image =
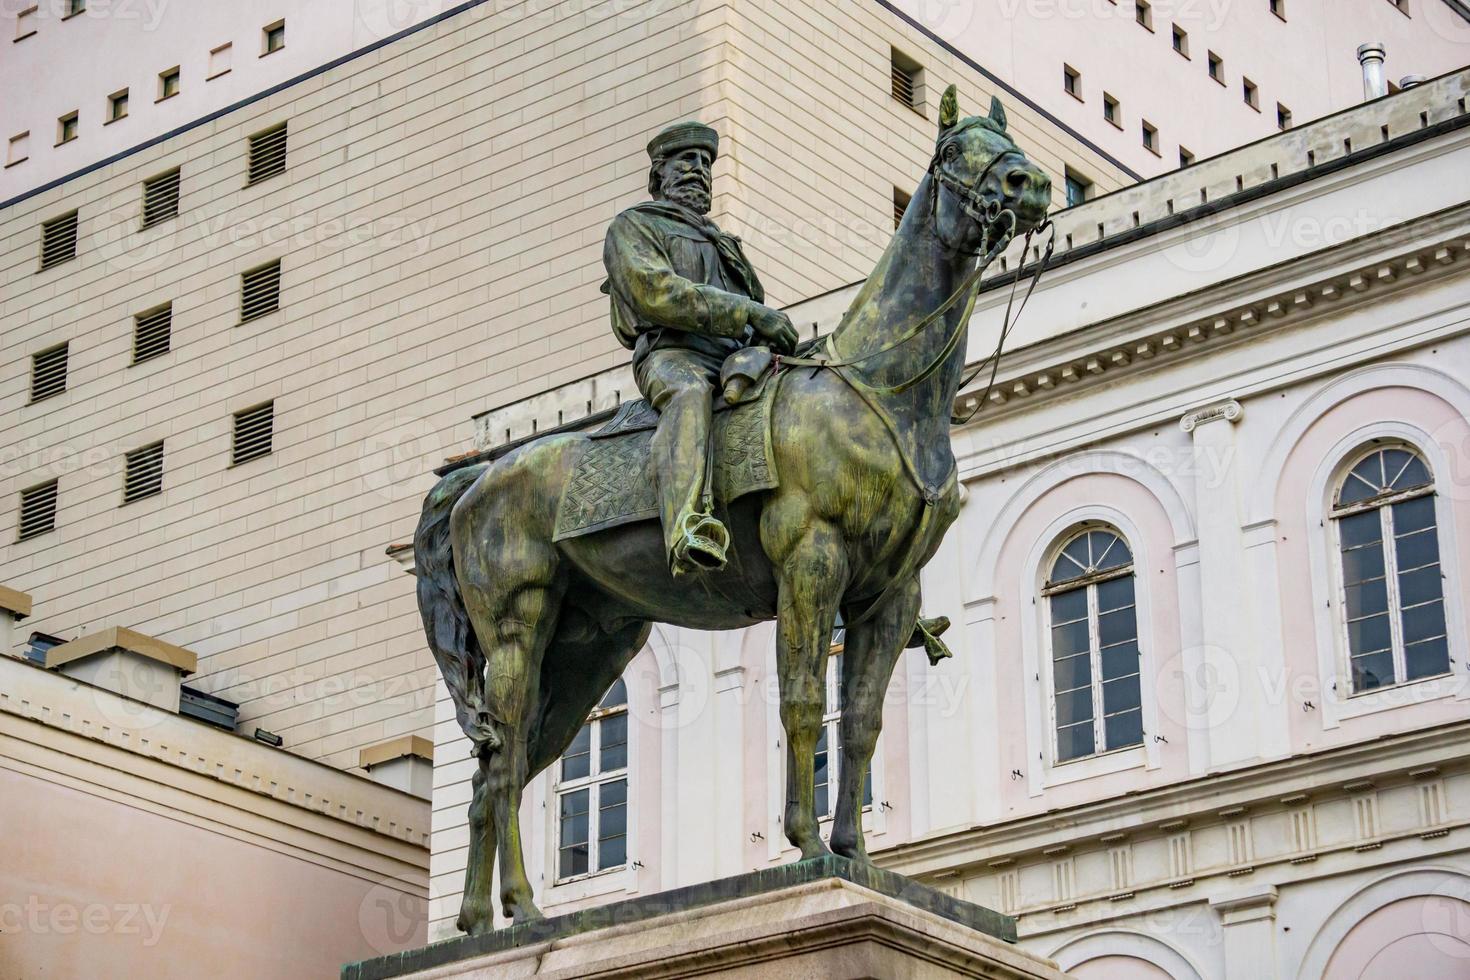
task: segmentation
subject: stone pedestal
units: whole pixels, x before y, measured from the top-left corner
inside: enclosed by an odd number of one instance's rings
[[[902,978],[908,980],[951,978],[1066,978],[1054,963],[1015,946],[1015,920],[888,873],[860,866],[839,857],[823,858],[612,904],[480,936],[452,939],[410,952],[347,965],[342,980],[383,980],[387,978],[501,980],[533,976],[553,980],[576,977],[627,978],[719,977],[726,980]]]

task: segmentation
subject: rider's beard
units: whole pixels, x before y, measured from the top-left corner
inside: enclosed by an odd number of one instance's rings
[[[664,196],[672,202],[702,215],[707,214],[711,206],[711,197],[709,189],[700,180],[686,180],[670,185]]]

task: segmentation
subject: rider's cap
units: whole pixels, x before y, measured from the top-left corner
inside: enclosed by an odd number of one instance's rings
[[[710,153],[712,161],[717,155],[719,138],[715,130],[699,122],[688,121],[674,124],[667,127],[659,133],[648,143],[647,150],[651,159],[656,160],[688,148],[695,147],[706,149]]]

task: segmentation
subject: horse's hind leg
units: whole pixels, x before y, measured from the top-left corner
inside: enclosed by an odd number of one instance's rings
[[[863,862],[868,862],[862,827],[863,790],[881,727],[884,696],[897,661],[913,631],[921,600],[917,577],[896,592],[884,607],[871,619],[847,628],[841,661],[842,679],[841,748],[837,802],[830,844],[835,853]]]
[[[478,534],[476,509],[460,507],[454,514],[456,567],[462,595],[486,659],[485,706],[501,745],[484,756],[484,788],[499,854],[502,907],[505,915],[519,922],[540,916],[525,868],[518,814],[523,789],[528,780],[528,738],[538,694],[541,658],[554,631],[564,583],[558,578],[557,557],[550,543],[528,535],[512,537],[515,515],[499,515],[494,520],[499,532],[489,542]]]
[[[559,636],[545,653],[542,666],[542,704],[532,731],[528,752],[529,774],[532,778],[561,756],[591,712],[647,641],[652,625],[638,620],[608,633],[599,633],[589,640],[569,641]]]
[[[460,931],[472,935],[489,931],[493,926],[492,895],[496,840],[487,787],[488,771],[488,760],[482,755],[472,781],[473,794],[469,812],[469,847],[465,888],[461,908],[456,925]]]

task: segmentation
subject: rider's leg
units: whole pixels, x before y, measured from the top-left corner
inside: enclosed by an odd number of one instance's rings
[[[720,523],[706,513],[703,501],[709,437],[712,423],[712,402],[719,366],[713,359],[687,349],[667,348],[651,351],[638,366],[637,379],[641,390],[661,416],[651,446],[653,466],[660,502],[660,513],[672,569],[677,573],[698,568],[718,568],[724,564],[724,542],[728,537]]]

